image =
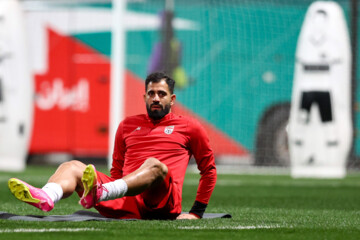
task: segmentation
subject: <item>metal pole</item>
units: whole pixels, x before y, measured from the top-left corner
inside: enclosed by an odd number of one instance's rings
[[[110,92],[110,100],[109,123],[109,140],[108,163],[108,167],[111,168],[112,164],[112,155],[114,147],[114,143],[116,132],[118,125],[124,116],[124,97],[125,67],[125,37],[126,33],[124,21],[124,17],[126,9],[126,0],[112,0],[112,16],[113,20],[112,24],[111,55],[111,69]]]
[[[355,146],[357,128],[356,125],[356,121],[357,103],[356,105],[357,96],[356,91],[357,93],[357,57],[358,45],[357,41],[358,41],[357,33],[358,23],[357,25],[358,15],[358,5],[357,0],[352,0],[350,1],[351,17],[351,36],[352,58],[351,77],[352,95],[351,93],[352,109],[353,131],[353,141],[349,159],[352,163],[356,159]]]

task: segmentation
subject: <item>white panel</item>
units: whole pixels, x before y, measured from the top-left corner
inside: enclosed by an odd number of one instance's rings
[[[1,84],[0,119],[0,170],[10,170],[17,171],[25,169],[25,159],[27,154],[32,125],[33,105],[33,80],[29,69],[27,40],[23,20],[23,13],[17,0],[0,0],[0,78]]]
[[[344,177],[346,173],[346,162],[351,145],[352,128],[351,113],[351,56],[349,36],[346,23],[342,9],[337,3],[329,1],[319,1],[313,3],[307,11],[298,41],[292,98],[292,102],[289,127],[289,143],[293,177]],[[311,102],[309,109],[301,108],[304,97],[307,93],[306,100]],[[329,102],[330,100],[331,108],[321,105],[319,101]],[[331,110],[331,118],[321,117],[321,113],[328,113]],[[330,98],[326,99],[327,93]]]

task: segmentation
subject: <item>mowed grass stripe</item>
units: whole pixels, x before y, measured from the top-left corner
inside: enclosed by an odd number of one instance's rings
[[[78,232],[87,231],[85,232],[92,231],[101,231],[101,229],[89,228],[44,228],[40,229],[34,228],[20,228],[18,229],[0,229],[0,233],[34,233],[53,232]]]
[[[291,180],[287,182],[271,181],[261,181],[260,178],[258,182],[251,182],[244,179],[220,179],[216,181],[216,186],[248,186],[252,185],[261,186],[286,186],[290,187],[293,186],[306,187],[310,186],[325,187],[360,187],[360,182],[342,182],[338,180],[336,181],[332,180],[332,179],[327,181],[316,179]],[[185,179],[184,184],[190,186],[195,185],[196,187],[199,183],[199,181],[195,179]]]
[[[264,229],[283,228],[293,228],[291,227],[275,225],[272,226],[266,225],[263,226],[261,225],[258,226],[190,226],[178,227],[178,229],[189,230],[241,230],[260,229]]]
[[[240,175],[219,173],[217,185],[215,189],[206,212],[211,213],[231,213],[233,219],[207,219],[196,221],[147,221],[85,222],[31,222],[0,220],[0,230],[10,231],[2,233],[0,237],[8,240],[29,239],[75,240],[102,239],[144,239],[149,240],[186,238],[187,239],[267,239],[271,240],[292,239],[359,239],[360,233],[360,172],[349,175],[344,179],[293,179],[288,175],[252,175],[246,174]],[[23,173],[0,173],[0,211],[23,215],[66,215],[82,209],[77,203],[79,198],[76,194],[58,203],[52,212],[44,213],[15,199],[11,194],[7,186],[8,178],[15,177],[28,181],[41,188],[54,171],[55,167],[38,167],[31,166]],[[188,211],[194,202],[199,178],[199,174],[186,174],[183,192],[183,211]],[[89,229],[99,229],[93,231],[65,232],[47,232],[43,229],[61,229],[56,231],[67,229]],[[44,232],[15,232],[15,229],[33,229]]]

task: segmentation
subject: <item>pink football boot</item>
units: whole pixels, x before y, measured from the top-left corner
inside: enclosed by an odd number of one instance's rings
[[[18,199],[33,206],[34,206],[39,209],[46,212],[50,211],[54,208],[54,204],[52,200],[50,198],[42,189],[36,188],[16,178],[12,178],[8,180],[8,186],[12,194]]]
[[[96,204],[99,200],[101,196],[104,189],[101,184],[97,181],[97,177],[96,170],[94,165],[90,164],[85,169],[82,176],[81,180],[83,184],[84,190],[83,195],[80,200],[79,202],[84,208],[88,209],[95,206]]]

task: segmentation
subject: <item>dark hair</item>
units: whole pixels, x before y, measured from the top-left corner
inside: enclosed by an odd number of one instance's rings
[[[166,82],[168,86],[170,93],[173,94],[175,85],[175,80],[170,77],[163,72],[155,72],[148,75],[145,81],[145,91],[147,91],[148,85],[150,82],[157,83],[164,79]]]

